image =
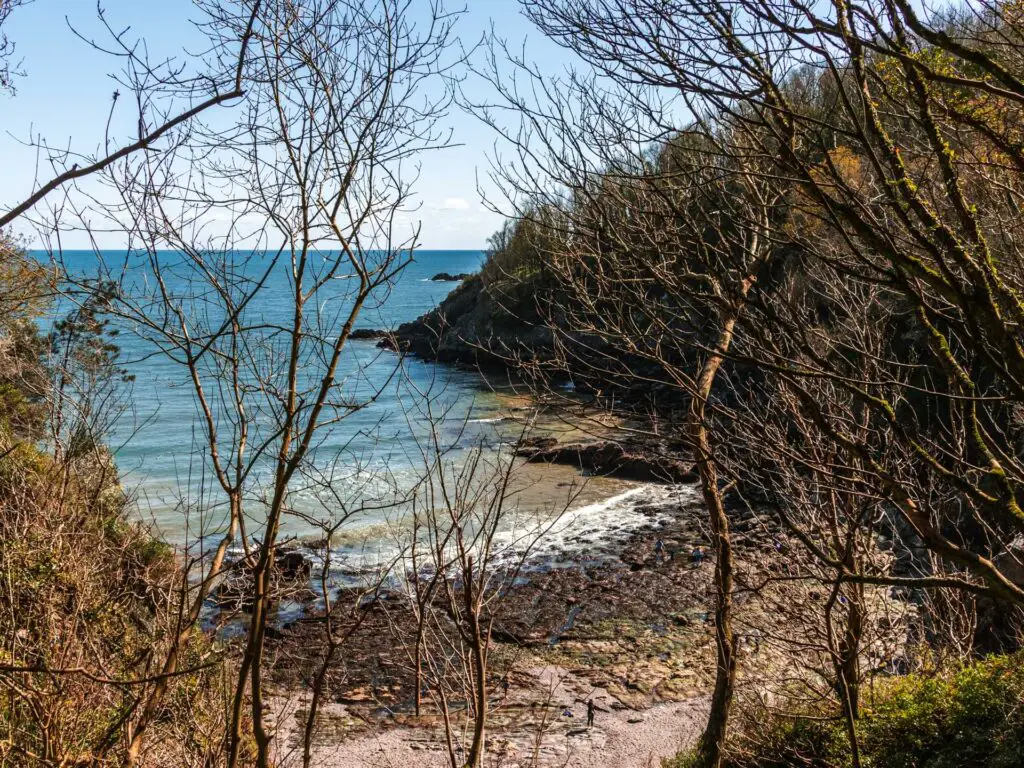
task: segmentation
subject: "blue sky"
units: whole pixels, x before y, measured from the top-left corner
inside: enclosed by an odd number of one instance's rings
[[[34,133],[43,135],[51,145],[69,144],[82,151],[92,151],[101,144],[114,84],[108,75],[118,66],[110,58],[90,49],[69,29],[69,22],[86,34],[101,36],[94,0],[37,0],[14,13],[5,30],[17,46],[16,57],[26,74],[18,81],[16,97],[0,96],[0,154],[4,159],[4,171],[0,185],[0,209],[22,200],[30,190],[36,173],[34,152],[19,143]],[[501,223],[501,217],[484,209],[477,187],[479,182],[487,189],[488,157],[496,137],[474,117],[454,108],[449,118],[457,146],[424,156],[418,188],[422,226],[421,244],[427,248],[480,248]],[[129,27],[148,42],[151,54],[175,55],[198,37],[189,20],[196,16],[190,0],[101,0],[112,27]],[[515,0],[465,0],[468,4],[456,30],[468,48],[493,26],[515,48],[524,43],[531,59],[544,62],[545,68],[559,68],[565,64],[563,52],[544,38],[521,16]],[[481,84],[470,81],[466,86],[471,97],[486,100]],[[71,235],[64,247],[86,247],[85,235]],[[100,237],[100,247],[117,247],[115,232]],[[445,3],[450,10],[457,7],[454,0]]]

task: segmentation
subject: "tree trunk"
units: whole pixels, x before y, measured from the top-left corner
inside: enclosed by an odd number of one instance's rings
[[[840,683],[844,690],[844,699],[850,701],[851,715],[854,720],[859,719],[859,654],[864,622],[862,599],[863,585],[850,585],[853,587],[847,614],[846,629],[840,649]]]
[[[853,768],[860,768],[859,742],[855,723],[859,718],[859,651],[864,628],[863,593],[863,585],[853,584],[848,604],[846,628],[840,647],[837,668],[837,684],[850,744]]]
[[[735,682],[735,638],[732,626],[732,607],[733,561],[728,519],[724,509],[710,438],[705,423],[706,404],[716,375],[730,346],[737,313],[732,313],[723,323],[716,350],[705,363],[698,378],[690,410],[689,430],[705,503],[707,507],[715,552],[715,628],[717,651],[717,666],[715,686],[707,725],[698,747],[699,763],[707,768],[718,768],[721,764]]]
[[[689,432],[710,524],[715,552],[715,629],[717,652],[716,680],[707,725],[698,745],[698,764],[706,768],[717,768],[721,766],[735,684],[736,666],[736,640],[732,624],[733,557],[728,519],[724,508],[711,441],[705,420],[707,403],[718,371],[730,347],[742,304],[755,278],[752,273],[741,285],[740,298],[723,318],[715,349],[705,362],[697,379],[689,414]]]
[[[715,631],[717,651],[717,667],[714,691],[708,721],[698,747],[699,764],[708,768],[717,768],[721,765],[735,683],[736,659],[735,637],[732,625],[732,612],[733,560],[728,519],[724,510],[714,461],[710,453],[710,442],[702,422],[696,420],[693,435],[703,496],[708,509],[716,557],[715,566]],[[695,407],[697,418],[703,415],[703,405]]]
[[[484,582],[478,584],[474,581],[473,566],[474,557],[468,556],[463,589],[466,617],[469,622],[468,637],[471,653],[471,669],[474,700],[474,716],[472,742],[466,758],[466,768],[477,768],[481,765],[484,751],[487,710],[487,658],[489,637],[486,637],[481,624],[481,594]]]
[[[414,712],[416,717],[420,717],[422,713],[422,698],[423,676],[422,662],[423,646],[423,633],[422,622],[425,620],[421,617],[418,625],[414,651],[414,681],[415,685]]]
[[[473,648],[473,666],[475,694],[473,736],[466,763],[467,768],[478,768],[482,763],[485,744],[485,734],[487,714],[487,653],[484,645],[484,641],[479,632],[478,622],[474,622],[474,630],[477,638]]]

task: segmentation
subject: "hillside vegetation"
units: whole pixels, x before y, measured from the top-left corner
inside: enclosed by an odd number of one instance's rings
[[[199,45],[161,63],[104,20],[124,89],[139,112],[128,137],[105,134],[104,148],[81,154],[39,141],[37,167],[54,171],[0,213],[0,226],[22,225],[60,243],[64,232],[113,228],[130,244],[121,272],[98,259],[96,279],[43,268],[9,237],[0,238],[0,761],[17,766],[314,766],[325,730],[336,734],[335,758],[359,729],[436,726],[439,758],[452,768],[539,764],[543,737],[601,735],[566,725],[600,687],[653,706],[662,690],[690,697],[686,712],[708,712],[700,735],[671,768],[939,768],[1024,765],[1024,36],[1022,0],[983,0],[932,8],[902,0],[521,0],[520,11],[569,61],[556,71],[516,53],[494,31],[477,59],[457,44],[454,15],[436,3],[311,0],[203,0],[194,5]],[[405,387],[401,358],[380,354],[403,395],[399,425],[417,432],[416,479],[327,439],[346,427],[390,450],[390,424],[360,421],[380,395],[349,345],[364,308],[384,303],[418,245],[419,229],[408,227],[420,157],[452,140],[442,122],[458,100],[494,132],[493,180],[507,199],[508,223],[492,238],[486,264],[435,310],[381,343],[436,360],[506,370],[576,435],[620,429],[629,448],[513,436],[467,446],[440,389]],[[175,551],[137,525],[105,438],[130,392],[111,318],[138,333],[187,386],[194,403],[192,467],[201,468],[180,509],[202,545]],[[582,471],[664,481],[660,505],[632,507],[615,554],[591,531],[578,532],[576,560],[525,567],[550,530],[543,521],[524,534],[508,516],[520,494],[510,479],[528,460],[562,459]],[[536,698],[521,706],[533,746],[510,759],[490,728],[509,697],[517,659],[574,666],[563,638],[587,630],[576,650],[594,666],[560,712]],[[402,554],[376,570],[348,569],[353,517],[391,512],[388,493],[414,509],[394,535]],[[5,28],[0,29],[0,89],[13,89],[17,79]],[[284,544],[291,521],[309,531],[317,562]],[[463,70],[485,82],[479,105],[458,88]],[[206,630],[211,611],[238,632],[231,643]],[[29,4],[0,2],[0,24]],[[281,620],[300,601],[309,615]]]
[[[159,669],[160,651],[178,635],[173,598],[183,576],[172,549],[130,520],[133,513],[101,434],[111,415],[103,409],[116,406],[113,383],[124,379],[105,321],[100,318],[103,296],[90,296],[53,325],[52,334],[42,334],[36,321],[54,310],[55,277],[9,240],[0,241],[0,395],[0,572],[3,576],[3,597],[0,601],[0,670],[4,671],[0,699],[0,762],[10,766],[117,765],[127,761],[125,731],[137,726]],[[188,641],[179,675],[170,681],[170,693],[153,723],[142,759],[172,765],[198,764],[220,750],[224,666],[221,653],[204,637]]]
[[[776,576],[820,584],[823,634],[780,639],[810,674],[800,695],[780,684],[774,692],[791,712],[742,765],[1003,765],[1021,759],[1016,724],[985,719],[984,711],[1012,711],[1020,689],[993,682],[991,705],[975,700],[971,675],[998,681],[1016,657],[969,665],[989,652],[1015,652],[1021,641],[1024,450],[1024,271],[1022,267],[1024,172],[1020,127],[1024,97],[1024,30],[1016,2],[959,7],[923,18],[901,2],[783,10],[761,3],[537,1],[527,13],[543,31],[600,73],[545,83],[524,63],[515,70],[535,88],[501,87],[496,101],[522,117],[517,125],[492,120],[516,160],[498,169],[517,215],[494,239],[483,271],[419,326],[399,329],[399,342],[418,332],[417,354],[432,353],[424,339],[439,334],[443,359],[500,361],[550,393],[568,378],[607,410],[648,410],[654,446],[685,444],[696,462],[716,548],[718,671],[711,717],[693,764],[718,766],[730,753],[730,712],[737,697],[736,656],[743,613],[735,598],[750,586],[732,564],[730,518],[755,506],[801,545],[805,555]],[[957,669],[882,687],[883,708],[872,712],[866,687],[878,668],[866,655],[871,613],[863,586],[887,585],[922,612],[921,644]],[[663,105],[675,98],[693,118],[682,125]],[[902,725],[920,719],[919,753]],[[991,735],[998,747],[982,755],[972,750]],[[979,720],[959,721],[958,698]],[[821,753],[799,743],[821,736]],[[539,156],[523,136],[544,142]]]

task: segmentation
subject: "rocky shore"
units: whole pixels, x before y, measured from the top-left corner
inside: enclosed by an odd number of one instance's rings
[[[517,310],[512,310],[502,300],[486,290],[481,275],[447,275],[442,274],[432,279],[450,278],[463,280],[434,310],[413,321],[401,325],[392,332],[364,329],[352,338],[379,339],[378,346],[434,361],[492,368],[504,368],[516,357],[535,359],[549,357],[553,351],[553,335],[534,317],[532,322]]]
[[[677,715],[687,711],[699,720],[714,673],[714,643],[711,597],[712,566],[702,507],[692,485],[660,486],[634,508],[639,522],[626,536],[608,535],[597,541],[585,531],[561,540],[559,551],[541,553],[504,591],[491,616],[492,748],[520,754],[539,737],[545,745],[545,758],[535,765],[644,766],[636,754],[617,764],[596,758],[613,743],[631,743],[631,732],[658,757],[675,753],[684,734],[647,732],[648,717],[656,723],[668,707]],[[407,596],[384,589],[369,594],[351,589],[338,591],[334,633],[346,636],[344,651],[328,671],[330,724],[319,742],[327,765],[347,768],[354,743],[368,748],[384,738],[389,756],[409,751],[428,757],[444,755],[439,713],[429,707],[419,718],[413,714],[414,676],[409,651],[415,619]],[[302,711],[301,691],[307,688],[322,656],[324,621],[320,612],[313,611],[278,628],[270,641],[282,734],[295,728]],[[762,553],[773,551],[775,536],[766,521],[746,512],[734,520],[738,556],[759,568]],[[580,702],[597,694],[607,731],[581,728],[583,713]],[[769,649],[753,648],[753,635],[746,635],[741,650],[764,671],[771,667]],[[567,686],[553,696],[552,675]]]
[[[535,553],[524,568],[506,579],[486,618],[490,629],[490,750],[495,760],[507,766],[613,768],[644,768],[694,742],[714,678],[713,558],[695,474],[681,447],[617,435],[607,439],[559,440],[545,435],[521,442],[516,453],[527,466],[569,467],[582,475],[616,479],[630,485],[633,502],[620,522],[573,526]],[[408,595],[390,587],[367,591],[349,587],[334,594],[333,635],[345,637],[344,648],[327,672],[329,701],[323,712],[329,722],[318,745],[318,763],[333,768],[380,764],[445,765],[446,750],[440,713],[430,705],[415,715],[415,676],[411,653],[416,614]],[[476,274],[463,281],[436,310],[389,333],[367,330],[355,337],[378,341],[376,345],[440,362],[506,369],[515,359],[544,362],[555,354],[551,332],[501,304]],[[814,586],[786,579],[795,550],[772,518],[745,506],[729,509],[739,585],[762,585],[737,591],[734,601],[744,609],[738,627],[741,686],[758,686],[784,677],[785,652],[770,639],[791,636],[784,607],[821,599]],[[293,743],[304,714],[302,691],[308,689],[323,656],[325,619],[314,602],[298,616],[281,623],[270,637],[281,748]],[[597,727],[581,727],[588,698],[600,703]],[[646,383],[640,397],[656,394],[656,385]]]

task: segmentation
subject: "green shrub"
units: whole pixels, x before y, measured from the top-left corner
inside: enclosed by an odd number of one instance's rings
[[[1012,655],[992,657],[933,675],[914,675],[877,681],[871,707],[866,707],[857,726],[862,766],[873,768],[1015,768],[1024,765],[1024,651]],[[740,724],[729,748],[728,768],[848,768],[852,763],[846,728],[836,711],[809,712],[804,716],[785,716],[762,711]],[[668,768],[687,766],[686,757],[682,763],[665,763]]]
[[[930,679],[912,676],[892,681],[876,708],[863,720],[861,742],[866,753],[873,756],[873,764],[887,768],[958,768],[962,766],[985,766],[989,768],[1007,768],[1024,765],[1024,653],[1008,656],[998,656],[967,665],[947,675]]]
[[[661,764],[662,768],[695,768],[697,764],[697,754],[695,750],[688,750],[677,755],[671,758],[664,759]]]

